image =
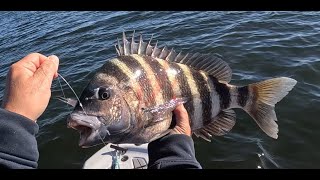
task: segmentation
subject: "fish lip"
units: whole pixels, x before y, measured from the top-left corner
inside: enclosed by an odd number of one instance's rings
[[[85,126],[94,130],[96,130],[100,128],[102,124],[99,120],[100,118],[100,117],[92,115],[88,115],[81,113],[73,113],[69,116],[68,121],[68,127],[72,128],[76,130],[78,126]]]
[[[76,112],[78,113],[73,113],[69,116],[67,126],[70,128],[77,130],[80,134],[79,146],[85,148],[91,146],[87,146],[88,142],[89,141],[95,137],[102,125],[103,124],[99,121],[100,117],[92,115],[88,115],[83,113],[80,113]]]

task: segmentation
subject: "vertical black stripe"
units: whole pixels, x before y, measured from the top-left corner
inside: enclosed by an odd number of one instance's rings
[[[204,77],[197,71],[195,71],[191,69],[191,73],[196,83],[201,100],[202,106],[202,113],[203,125],[204,125],[211,121],[211,97],[208,83]]]
[[[193,120],[192,118],[194,113],[193,98],[191,90],[188,84],[187,78],[185,74],[184,74],[182,69],[175,63],[169,63],[170,68],[175,69],[178,73],[176,76],[176,77],[178,81],[179,86],[181,93],[181,97],[189,98],[188,99],[188,103],[187,101],[184,105],[189,115],[190,119],[191,129],[193,126]]]
[[[245,86],[237,88],[238,94],[237,101],[240,106],[244,107],[246,105],[249,95],[248,86]]]
[[[155,92],[158,93],[162,93],[163,100],[166,102],[170,101],[173,97],[173,90],[168,76],[166,70],[158,61],[153,58],[149,56],[144,56],[143,58],[145,59],[146,63],[148,63],[152,70],[155,75],[155,76],[160,87],[161,92]]]
[[[108,75],[115,77],[119,82],[122,81],[129,81],[130,79],[130,77],[129,77],[124,73],[123,72],[118,66],[114,64],[110,61],[107,61],[101,68],[100,72],[101,72]]]
[[[228,86],[225,84],[218,82],[218,80],[214,77],[210,75],[209,77],[212,81],[214,85],[215,89],[219,96],[220,102],[220,108],[221,110],[226,109],[227,109],[230,105],[231,100],[230,93]]]
[[[150,105],[151,106],[156,106],[155,98],[153,94],[153,89],[150,81],[145,70],[136,59],[130,56],[120,56],[119,59],[128,66],[129,69],[134,73],[138,70],[142,71],[141,72],[141,75],[136,79],[138,82],[142,90],[144,95],[143,94],[144,101],[145,103]]]

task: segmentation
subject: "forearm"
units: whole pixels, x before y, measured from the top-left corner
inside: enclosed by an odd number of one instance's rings
[[[35,135],[38,131],[39,128],[37,124],[23,116],[8,111],[0,108],[0,167],[18,169],[37,168],[37,163],[39,156]]]
[[[176,134],[172,135],[169,135],[159,139],[150,143],[148,147],[149,161],[148,168],[153,169],[169,169],[178,168],[197,169],[201,169],[201,165],[199,163],[196,159],[195,154],[194,144],[192,138],[186,135],[180,134]]]

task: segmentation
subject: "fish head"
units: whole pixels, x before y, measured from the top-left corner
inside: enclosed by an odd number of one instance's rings
[[[125,95],[115,82],[104,80],[93,79],[83,91],[79,99],[81,101],[76,104],[73,112],[70,115],[68,119],[68,127],[78,130],[80,134],[79,146],[84,148],[106,143],[114,143],[129,133],[133,122],[131,116],[130,109],[124,97]]]

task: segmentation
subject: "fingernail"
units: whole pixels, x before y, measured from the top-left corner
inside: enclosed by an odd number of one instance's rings
[[[47,57],[55,63],[55,64],[59,65],[59,58],[55,55],[50,55],[52,56]]]

